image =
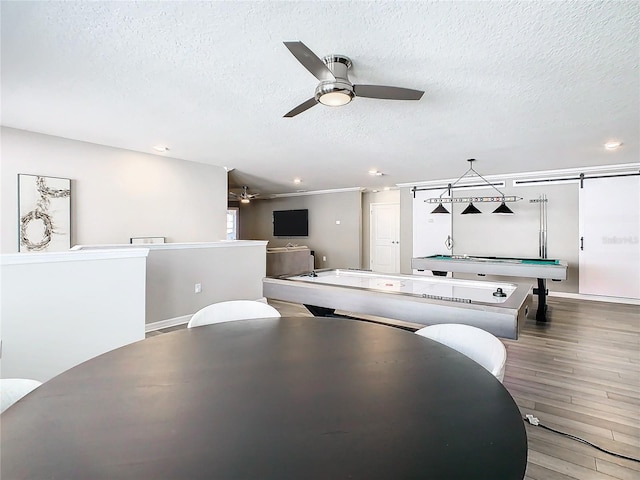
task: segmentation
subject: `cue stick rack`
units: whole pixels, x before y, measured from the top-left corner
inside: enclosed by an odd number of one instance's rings
[[[536,199],[532,199],[528,201],[531,203],[539,203],[539,258],[547,258],[547,206],[548,200],[546,194],[542,194]]]

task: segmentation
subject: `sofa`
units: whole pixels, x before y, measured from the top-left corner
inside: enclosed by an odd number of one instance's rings
[[[267,248],[266,255],[266,276],[273,277],[295,275],[306,273],[314,270],[314,257],[308,246],[287,246],[285,247],[279,247]]]

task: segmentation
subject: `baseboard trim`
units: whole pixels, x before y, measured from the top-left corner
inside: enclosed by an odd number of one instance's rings
[[[552,297],[566,298],[573,299],[591,301],[596,301],[614,303],[626,304],[635,305],[640,305],[640,299],[629,298],[621,297],[615,297],[595,295],[580,294],[574,293],[563,292],[549,291],[549,296]]]
[[[176,317],[155,322],[149,323],[145,325],[145,333],[146,333],[158,330],[188,323],[192,315],[186,315],[184,316]]]

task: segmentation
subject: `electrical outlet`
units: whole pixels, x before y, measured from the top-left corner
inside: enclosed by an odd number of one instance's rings
[[[196,283],[194,287],[194,291],[196,294],[201,293],[202,289],[202,287],[201,283]]]
[[[326,262],[327,258],[328,257],[324,256],[322,258],[323,262]]]

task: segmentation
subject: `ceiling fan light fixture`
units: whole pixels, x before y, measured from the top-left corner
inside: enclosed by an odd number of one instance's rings
[[[318,101],[324,105],[329,106],[342,106],[350,103],[353,97],[344,91],[336,91],[323,94],[319,97]]]
[[[303,67],[321,82],[316,88],[314,97],[307,100],[285,114],[283,118],[291,118],[311,108],[319,103],[328,106],[343,106],[351,102],[356,96],[377,99],[406,100],[419,100],[425,92],[422,91],[392,86],[378,85],[353,85],[348,78],[348,71],[352,64],[351,60],[344,55],[338,54],[328,55],[321,59],[303,43],[299,41],[284,42],[284,44]]]
[[[342,106],[350,103],[354,96],[353,88],[350,83],[337,79],[339,80],[321,82],[316,89],[315,96],[316,101],[328,106]]]
[[[242,189],[242,193],[229,192],[229,195],[237,199],[239,199],[240,203],[245,204],[249,204],[251,200],[252,199],[260,195],[256,193],[251,195],[248,191],[248,187],[243,185]]]

